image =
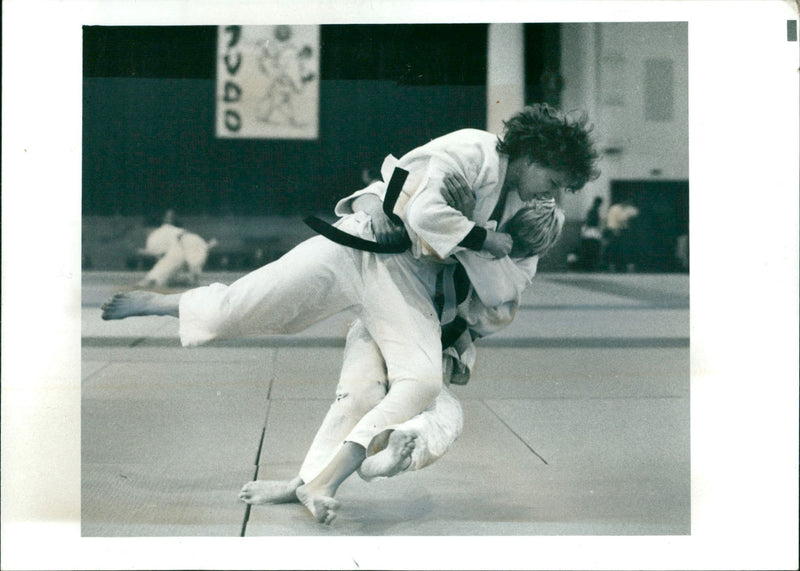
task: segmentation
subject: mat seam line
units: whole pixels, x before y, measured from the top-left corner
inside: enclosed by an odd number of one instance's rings
[[[271,393],[274,382],[276,379],[276,366],[278,349],[274,348],[270,353],[270,373],[266,397],[266,410],[265,414],[255,459],[255,463],[253,475],[253,481],[258,479],[261,458],[269,415],[271,408]],[[252,505],[247,503],[240,533],[240,537],[245,537]]]
[[[485,400],[481,400],[485,407],[527,448],[539,459],[546,465],[549,465],[547,461],[523,438],[507,423],[503,420],[491,406]]]

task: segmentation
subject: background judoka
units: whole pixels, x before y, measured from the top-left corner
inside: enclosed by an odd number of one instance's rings
[[[150,231],[147,237],[145,247],[139,250],[140,254],[152,256],[157,258],[156,262],[141,281],[137,284],[141,287],[158,287],[169,285],[181,272],[185,271],[189,285],[197,285],[208,257],[209,250],[218,244],[215,238],[207,241],[197,234],[180,227],[175,220],[174,210],[168,210],[165,214],[162,224]]]

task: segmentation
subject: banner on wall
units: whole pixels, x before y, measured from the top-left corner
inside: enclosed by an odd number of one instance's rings
[[[218,29],[216,114],[216,133],[218,137],[226,138],[314,139],[318,137],[319,91],[319,25],[221,26]]]

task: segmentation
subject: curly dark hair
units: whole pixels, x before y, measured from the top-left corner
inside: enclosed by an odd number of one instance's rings
[[[594,142],[590,136],[593,126],[589,124],[585,113],[571,117],[563,114],[546,104],[535,104],[524,108],[504,123],[505,128],[503,136],[498,138],[497,151],[508,155],[512,160],[523,155],[544,167],[568,174],[570,192],[577,192],[588,182],[597,178],[601,172],[595,167],[599,156],[594,147]]]

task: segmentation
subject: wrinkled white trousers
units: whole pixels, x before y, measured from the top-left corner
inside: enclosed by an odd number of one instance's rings
[[[439,320],[432,300],[440,265],[414,258],[411,254],[375,254],[356,250],[336,244],[322,237],[314,237],[302,243],[279,259],[245,276],[228,286],[219,283],[187,291],[181,296],[179,310],[179,333],[183,346],[195,346],[217,339],[258,335],[295,333],[322,319],[347,309],[355,309],[385,363],[386,395],[363,415],[349,433],[348,440],[367,447],[373,436],[390,426],[409,420],[432,404],[442,387],[442,364]],[[338,225],[345,231],[372,239],[368,216],[358,213],[342,218]]]
[[[348,332],[342,368],[336,392],[336,399],[329,409],[307,453],[299,473],[304,482],[309,482],[330,462],[345,441],[352,440],[351,432],[356,428],[360,419],[383,400],[388,391],[387,368],[380,350],[361,321],[355,321]],[[445,454],[461,433],[463,426],[463,411],[459,402],[447,387],[443,386],[435,401],[421,413],[404,422],[387,426],[374,436],[366,448],[368,456],[376,453],[386,447],[391,430],[401,430],[416,436],[416,442],[407,471],[417,470],[432,463]],[[448,376],[448,365],[451,361],[448,356],[443,363],[445,380]]]

